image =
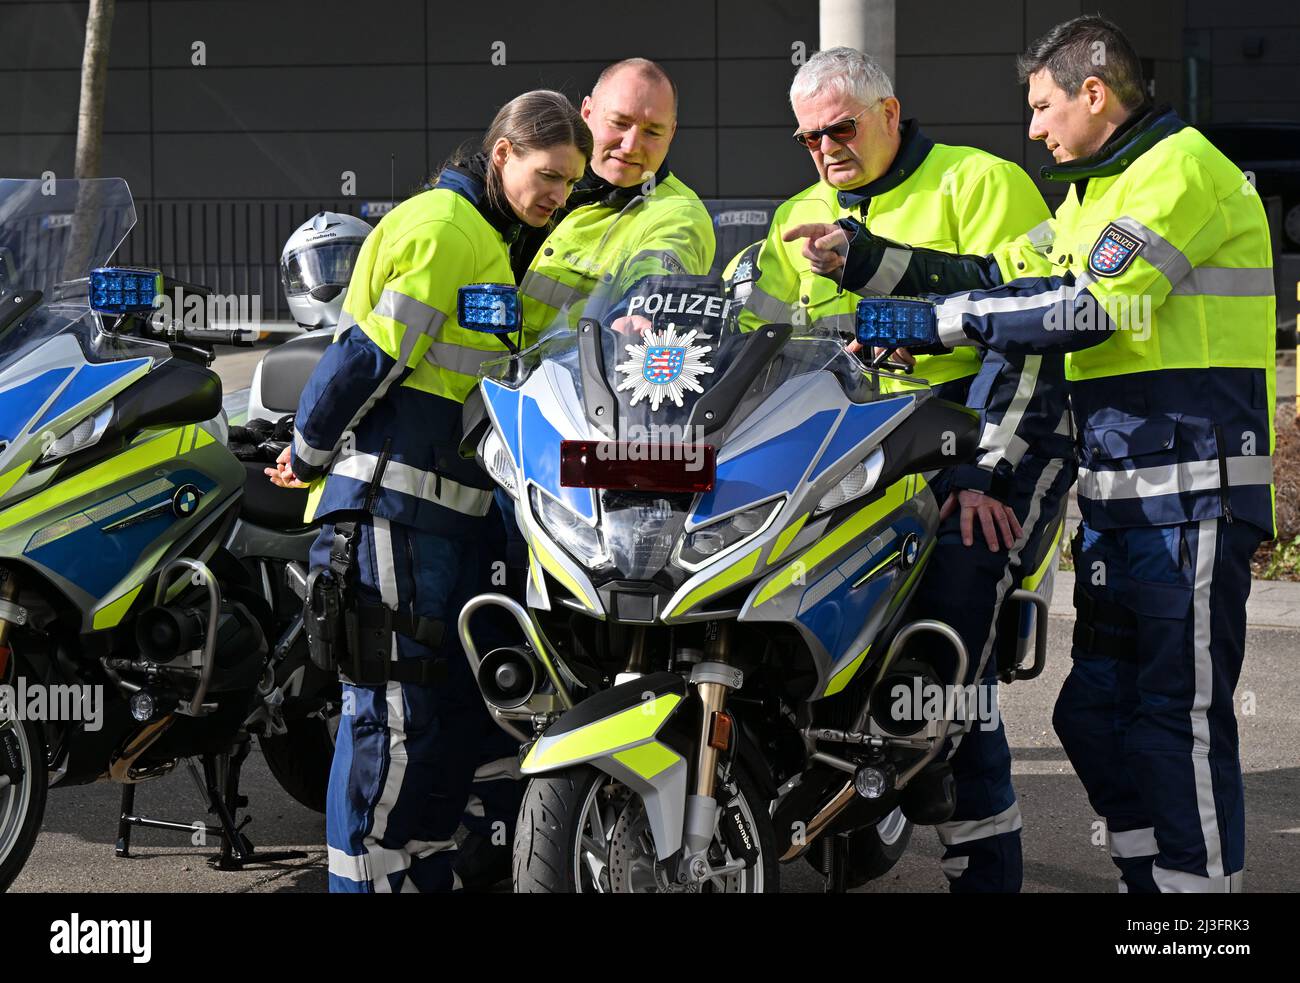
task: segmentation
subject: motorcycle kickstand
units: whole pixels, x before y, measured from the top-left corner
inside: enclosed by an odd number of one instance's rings
[[[127,819],[134,814],[135,785],[131,783],[123,784],[121,796],[118,833],[115,848],[115,855],[119,858],[130,858],[130,847],[132,823]]]
[[[238,789],[242,765],[249,752],[249,741],[245,739],[235,746],[234,751],[220,754],[204,754],[202,760],[204,782],[211,812],[217,814],[222,834],[221,854],[208,860],[209,866],[222,870],[241,870],[249,864],[308,858],[306,852],[294,850],[257,854],[254,845],[241,831],[253,818],[246,815],[241,823],[236,824],[235,817],[239,809],[248,806],[247,797],[240,794]]]

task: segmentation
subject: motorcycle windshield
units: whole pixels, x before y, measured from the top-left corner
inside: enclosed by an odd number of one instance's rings
[[[41,305],[6,327],[0,337],[0,372],[17,362],[58,333],[74,332],[88,357],[99,362],[159,353],[158,346],[101,334],[96,328],[95,317],[88,304],[86,280],[90,270],[107,264],[135,223],[136,213],[129,187],[122,178],[53,181],[0,179],[0,299],[39,289],[43,295]]]
[[[555,418],[564,415],[574,426],[546,426],[546,434],[522,431],[522,443],[574,436],[601,443],[601,460],[654,462],[636,470],[650,476],[646,485],[616,488],[591,484],[598,510],[595,516],[605,548],[601,560],[611,578],[652,579],[667,568],[699,490],[688,490],[695,466],[709,479],[713,462],[727,454],[728,441],[742,441],[746,420],[781,389],[785,400],[793,390],[829,375],[855,403],[885,398],[859,359],[844,347],[851,341],[855,295],[838,297],[839,316],[812,318],[806,292],[814,289],[834,300],[840,292],[838,281],[817,275],[797,242],[788,248],[773,245],[787,230],[832,222],[829,207],[820,201],[785,208],[774,237],[771,224],[734,256],[716,255],[709,269],[685,269],[680,256],[700,254],[683,243],[689,235],[714,235],[714,227],[699,200],[648,199],[625,211],[597,248],[579,259],[589,272],[590,294],[559,312],[536,344],[514,357],[487,364],[484,373],[509,387],[553,401]],[[737,213],[723,203],[710,208],[716,216]],[[561,452],[557,445],[532,451],[548,458]],[[655,472],[661,474],[672,490],[655,490]],[[546,382],[528,385],[540,372]]]

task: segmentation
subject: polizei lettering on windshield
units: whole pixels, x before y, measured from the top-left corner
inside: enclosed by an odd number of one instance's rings
[[[701,293],[670,293],[649,294],[645,296],[633,296],[629,302],[628,315],[640,314],[649,316],[668,315],[698,316],[712,318],[722,318],[726,313],[729,302],[725,298]]]

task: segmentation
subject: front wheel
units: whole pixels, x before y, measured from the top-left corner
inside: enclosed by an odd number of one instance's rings
[[[37,722],[0,717],[0,892],[6,891],[23,867],[31,853],[41,826],[48,791],[45,751],[41,729]]]
[[[758,842],[758,858],[749,868],[699,884],[676,884],[665,864],[657,860],[643,802],[631,789],[592,766],[579,766],[532,779],[528,785],[520,812],[514,847],[514,888],[519,893],[778,893],[779,877],[774,834],[766,803],[744,771],[735,770],[727,782],[719,784],[720,817],[724,807],[736,806]],[[709,858],[716,868],[733,859],[720,833],[716,833]]]

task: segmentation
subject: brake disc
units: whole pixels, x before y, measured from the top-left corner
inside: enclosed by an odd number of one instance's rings
[[[700,893],[701,884],[677,884],[665,867],[657,858],[645,808],[639,797],[632,797],[620,814],[611,836],[608,869],[611,893]]]

